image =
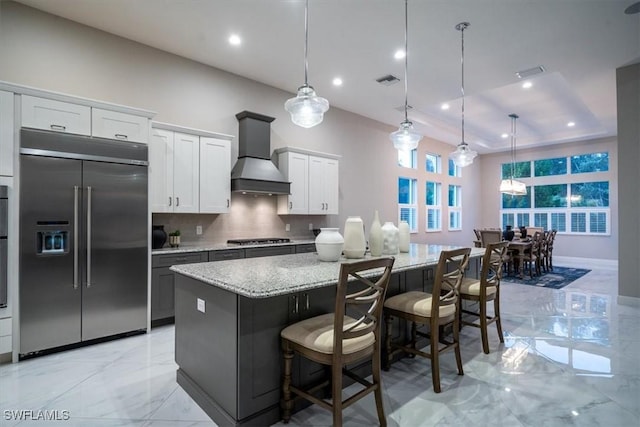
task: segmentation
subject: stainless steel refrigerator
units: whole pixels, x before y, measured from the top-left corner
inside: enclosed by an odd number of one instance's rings
[[[144,329],[147,323],[148,201],[147,145],[41,131],[22,129],[20,145],[20,352],[21,357],[44,350]]]

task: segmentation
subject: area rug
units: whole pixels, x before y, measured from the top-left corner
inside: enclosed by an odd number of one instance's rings
[[[523,279],[521,279],[517,276],[509,275],[503,275],[502,282],[521,284],[556,289],[560,289],[564,287],[583,276],[592,270],[586,269],[562,267],[554,266],[553,270],[546,273],[543,272],[541,276],[536,276],[530,278],[526,271]]]

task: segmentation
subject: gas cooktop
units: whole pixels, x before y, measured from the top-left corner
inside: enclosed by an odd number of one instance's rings
[[[233,239],[227,240],[227,244],[242,245],[249,245],[270,244],[276,244],[287,243],[291,242],[289,238],[249,238],[247,239]]]

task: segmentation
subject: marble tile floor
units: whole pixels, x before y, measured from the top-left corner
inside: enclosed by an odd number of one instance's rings
[[[640,308],[617,305],[617,269],[595,266],[591,272],[561,290],[502,283],[502,306],[505,343],[500,345],[494,326],[490,331],[490,355],[482,353],[478,328],[465,327],[462,331],[464,376],[457,376],[453,354],[446,354],[441,360],[442,393],[436,394],[432,391],[429,361],[421,358],[403,359],[383,374],[384,402],[389,426],[593,426],[622,427],[640,425]],[[174,330],[171,325],[154,329],[151,333],[11,364],[0,365],[0,426],[79,426],[201,427],[216,426],[175,382],[176,365],[173,360]],[[374,400],[371,394],[345,411],[345,426],[368,426],[377,424]],[[330,414],[314,405],[292,416],[291,426],[327,426],[331,424]],[[58,410],[61,419],[68,413],[68,421],[14,420],[9,410]],[[574,266],[557,260],[556,265]]]

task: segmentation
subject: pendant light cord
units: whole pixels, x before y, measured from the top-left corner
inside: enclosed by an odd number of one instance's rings
[[[511,155],[512,159],[511,166],[511,180],[513,180],[515,176],[515,165],[516,143],[516,119],[519,117],[513,113],[508,116],[512,119],[511,128]]]
[[[307,87],[308,85],[308,29],[308,8],[309,0],[306,0],[305,9],[305,33],[304,62],[304,86]]]
[[[465,144],[465,102],[464,79],[464,31],[469,24],[467,23],[460,24],[461,38],[461,93],[462,97],[461,118],[462,140],[462,144]]]
[[[404,77],[405,77],[404,81],[405,91],[405,103],[404,107],[405,117],[405,122],[408,122],[408,70],[408,11],[408,0],[405,0],[405,58],[404,56],[405,62]]]

